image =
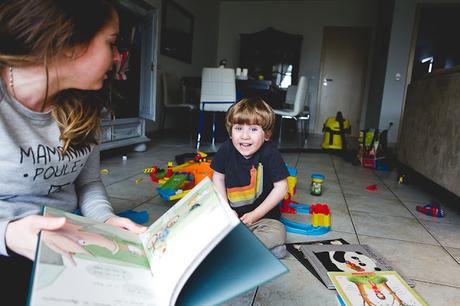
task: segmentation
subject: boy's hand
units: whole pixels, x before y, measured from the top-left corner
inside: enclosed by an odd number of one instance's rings
[[[243,223],[247,225],[251,225],[256,222],[260,220],[260,216],[254,211],[247,213],[243,215],[240,219]]]

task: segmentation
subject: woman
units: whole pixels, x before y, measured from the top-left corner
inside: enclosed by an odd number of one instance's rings
[[[70,1],[48,0],[8,0],[0,2],[0,219],[0,269],[4,275],[24,276],[19,283],[9,282],[10,288],[2,286],[2,300],[5,294],[25,298],[31,263],[34,257],[38,233],[42,230],[57,230],[65,224],[65,219],[39,216],[43,205],[55,207],[71,212],[79,207],[83,215],[138,233],[146,229],[126,219],[115,216],[99,175],[99,148],[97,142],[101,104],[91,91],[100,90],[113,64],[119,60],[119,54],[115,45],[119,29],[119,18],[112,0],[80,0]]]

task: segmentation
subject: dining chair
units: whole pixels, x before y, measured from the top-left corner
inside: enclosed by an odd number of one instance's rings
[[[177,110],[184,110],[189,112],[193,112],[196,108],[197,110],[197,105],[185,103],[185,87],[181,83],[179,78],[176,74],[163,71],[161,75],[163,102],[163,110],[160,125],[161,130],[163,130],[165,125],[166,115],[168,111]],[[192,119],[193,116],[190,114],[189,118]]]
[[[226,112],[231,105],[236,101],[236,96],[235,73],[233,69],[229,68],[216,68],[204,67],[202,73],[202,78],[200,100],[200,111],[199,126],[197,136],[197,142],[196,149],[198,150],[200,146],[204,125],[204,112],[213,112],[212,137],[211,144],[213,148],[215,146],[216,128],[216,112]]]
[[[276,115],[280,116],[279,132],[278,139],[278,145],[282,144],[281,143],[282,137],[283,123],[283,119],[294,119],[297,123],[297,133],[301,132],[300,133],[299,142],[304,142],[308,132],[308,125],[310,117],[310,113],[308,107],[305,107],[308,86],[307,85],[307,79],[305,76],[301,76],[297,86],[292,85],[288,87],[285,102],[288,105],[292,105],[292,107],[287,109],[273,109]],[[303,146],[303,143],[300,144]]]

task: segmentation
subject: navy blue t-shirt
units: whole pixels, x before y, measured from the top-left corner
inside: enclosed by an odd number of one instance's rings
[[[286,165],[279,152],[271,141],[266,141],[262,146],[251,158],[247,159],[239,153],[230,140],[227,140],[220,148],[214,157],[211,164],[211,168],[220,173],[225,175],[225,185],[227,193],[227,197],[232,208],[237,212],[239,217],[257,208],[265,199],[274,187],[273,183],[280,181],[288,177],[289,174]],[[263,218],[280,219],[280,213],[277,205],[271,210]]]

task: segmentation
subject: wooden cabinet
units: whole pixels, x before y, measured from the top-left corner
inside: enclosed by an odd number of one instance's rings
[[[134,144],[145,143],[151,140],[145,136],[145,123],[144,119],[140,118],[124,118],[126,119],[107,120],[103,120],[101,124],[102,131],[101,136],[101,150],[105,150],[123,146],[134,145]]]
[[[101,149],[104,150],[124,146],[149,142],[151,140],[145,136],[145,120],[155,121],[156,117],[155,111],[156,99],[156,78],[157,30],[157,11],[152,7],[142,2],[130,0],[122,0],[120,11],[120,22],[119,49],[125,70],[118,67],[111,85],[110,103],[116,119],[102,119],[102,142]]]
[[[264,80],[270,80],[279,85],[276,79],[277,74],[286,72],[281,71],[280,67],[287,67],[292,64],[292,84],[297,84],[298,78],[301,47],[303,37],[300,35],[291,34],[279,31],[272,28],[268,28],[259,32],[247,34],[240,34],[240,66],[248,69],[249,76],[257,79],[261,74]]]

